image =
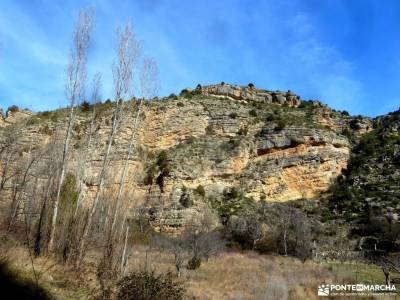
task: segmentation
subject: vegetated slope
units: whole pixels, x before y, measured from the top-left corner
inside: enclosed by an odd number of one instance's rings
[[[398,240],[400,236],[399,216],[400,210],[400,109],[387,115],[379,117],[374,120],[374,130],[364,135],[353,150],[347,170],[338,179],[337,184],[332,187],[332,196],[330,200],[330,207],[333,212],[351,223],[355,229],[353,233],[367,238],[363,238],[360,247],[365,248],[374,248],[392,251],[399,250]]]

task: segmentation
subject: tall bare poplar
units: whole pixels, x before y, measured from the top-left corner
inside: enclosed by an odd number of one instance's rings
[[[121,232],[123,232],[126,218],[127,218],[127,211],[129,211],[130,205],[125,205],[125,209],[121,210],[123,205],[122,200],[126,178],[128,171],[129,162],[131,161],[133,153],[135,147],[136,137],[142,106],[144,99],[154,98],[158,91],[159,87],[158,69],[155,60],[150,58],[145,58],[143,62],[143,68],[139,78],[140,84],[140,92],[141,96],[139,102],[135,118],[134,117],[133,127],[127,152],[117,194],[115,201],[115,205],[111,225],[108,230],[107,235],[107,243],[103,259],[107,268],[111,268],[114,250],[118,241],[117,235],[119,230],[117,227],[117,220],[119,215],[122,221],[121,224]],[[126,240],[127,242],[129,231],[129,224],[126,225],[125,242],[121,256],[121,275],[124,271],[123,265],[126,263],[127,245]]]
[[[80,170],[81,178],[79,185],[79,196],[76,207],[75,206],[74,219],[77,215],[78,209],[84,197],[84,187],[87,181],[87,170],[86,165],[88,162],[92,144],[93,135],[95,118],[96,118],[96,109],[101,100],[101,88],[102,84],[101,82],[102,76],[99,72],[94,75],[92,82],[90,99],[90,103],[92,108],[91,112],[89,132],[87,138],[87,143],[82,155]]]
[[[75,107],[84,98],[87,72],[87,56],[94,23],[94,14],[93,10],[89,9],[81,12],[73,35],[73,42],[67,70],[66,95],[69,103],[69,114],[67,128],[62,151],[61,168],[56,197],[53,206],[53,213],[48,247],[49,251],[53,251],[55,234],[57,221],[61,190],[65,177],[67,156],[69,151],[69,146],[75,118]]]
[[[159,91],[160,87],[160,83],[158,66],[156,60],[150,57],[145,57],[143,61],[143,66],[140,78],[140,91],[142,99],[150,99],[156,97]]]
[[[136,139],[136,135],[140,117],[143,100],[153,98],[157,95],[159,88],[159,84],[158,69],[157,64],[155,60],[151,58],[145,58],[143,62],[143,67],[140,78],[140,91],[141,97],[139,101],[138,109],[134,121],[127,154],[125,161],[118,192],[116,200],[116,207],[111,227],[112,233],[115,227],[117,218],[119,211],[121,199],[123,192],[125,182],[128,169],[129,162],[131,159],[135,144]]]
[[[123,99],[129,98],[132,87],[133,78],[135,65],[139,55],[141,47],[140,42],[136,40],[131,23],[127,24],[122,30],[118,30],[118,36],[117,59],[113,65],[114,92],[115,108],[111,129],[109,136],[107,145],[104,156],[101,170],[99,176],[98,183],[94,199],[88,215],[86,224],[81,241],[79,249],[79,255],[78,264],[82,260],[89,232],[91,228],[94,216],[104,184],[110,154],[115,135],[122,117],[124,100]]]

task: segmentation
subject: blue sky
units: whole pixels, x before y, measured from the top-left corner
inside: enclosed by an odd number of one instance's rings
[[[374,116],[398,109],[400,103],[400,1],[370,0],[213,0],[189,1],[175,0],[77,1],[33,0],[0,0],[0,107],[6,108],[12,104],[38,111],[65,106],[64,85],[65,71],[74,22],[80,9],[89,5],[96,7],[97,21],[93,44],[90,52],[89,73],[103,72],[103,99],[111,95],[112,87],[111,66],[115,51],[115,29],[129,20],[133,22],[138,37],[144,41],[144,52],[158,61],[161,81],[161,96],[179,92],[182,88],[224,81],[244,85],[252,81],[258,87],[275,90],[291,90],[297,93],[304,99],[318,99],[337,109],[347,110],[351,113]]]

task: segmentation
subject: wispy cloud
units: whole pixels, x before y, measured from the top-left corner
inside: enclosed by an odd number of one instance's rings
[[[169,0],[135,1],[121,0],[117,4],[110,0],[71,0],[60,3],[48,0],[2,0],[0,4],[0,50],[0,103],[3,107],[14,103],[24,105],[28,104],[37,109],[53,108],[61,104],[64,97],[64,76],[74,19],[81,8],[94,3],[97,9],[97,23],[93,46],[89,62],[89,74],[101,71],[103,75],[103,94],[106,98],[112,95],[112,76],[110,68],[115,52],[115,28],[130,19],[135,25],[139,38],[145,40],[144,49],[147,55],[154,57],[159,63],[162,86],[161,94],[166,95],[197,83],[230,82],[241,84],[252,82],[261,87],[272,89],[294,90],[304,98],[319,99],[338,109],[345,109],[351,112],[373,115],[378,113],[377,107],[395,107],[397,82],[400,78],[396,48],[392,49],[386,44],[384,59],[393,61],[385,64],[377,53],[381,50],[374,40],[383,41],[380,36],[367,35],[369,47],[375,47],[367,53],[353,53],[363,48],[352,46],[352,40],[348,40],[349,33],[360,31],[353,29],[361,24],[349,18],[359,13],[357,5],[320,1],[311,5],[300,0],[264,1],[220,0],[189,1]],[[379,24],[369,20],[376,15],[367,14],[369,24]],[[361,42],[365,35],[359,35],[357,42]],[[393,19],[391,24],[399,24],[398,19]],[[385,26],[386,19],[382,17],[380,21]],[[379,105],[375,103],[379,96]]]
[[[65,56],[63,52],[52,46],[50,41],[46,37],[46,33],[26,14],[15,9],[12,5],[8,5],[6,10],[0,13],[0,35],[3,41],[5,47],[15,50],[23,50],[25,55],[36,61],[47,64],[64,65],[65,63]]]
[[[337,108],[349,107],[350,102],[352,111],[357,111],[365,95],[363,84],[356,77],[356,67],[351,61],[344,58],[337,48],[322,41],[318,38],[316,26],[312,22],[310,17],[304,13],[298,13],[291,21],[289,25],[294,34],[293,41],[290,46],[290,63],[297,65],[298,73],[303,77],[309,88],[314,94],[319,96],[322,100]]]

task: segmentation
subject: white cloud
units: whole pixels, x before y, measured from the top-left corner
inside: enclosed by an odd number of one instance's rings
[[[27,15],[20,11],[17,11],[12,5],[8,5],[6,10],[0,13],[0,35],[3,40],[4,48],[12,47],[16,51],[23,52],[26,56],[30,57],[34,60],[42,63],[58,65],[65,65],[66,60],[64,51],[61,51],[55,47],[52,47],[49,41],[46,37],[46,33]]]
[[[361,82],[357,80],[355,74],[356,70],[354,64],[350,61],[345,59],[338,49],[333,46],[327,44],[318,39],[316,28],[311,19],[306,14],[302,13],[297,15],[290,24],[294,34],[294,41],[290,47],[291,59],[291,63],[299,65],[296,68],[300,68],[299,73],[303,74],[304,80],[309,82],[310,88],[315,90],[315,94],[319,95],[322,101],[326,102],[337,108],[351,107],[353,112],[357,111],[361,111],[360,106],[365,95],[364,88]]]

